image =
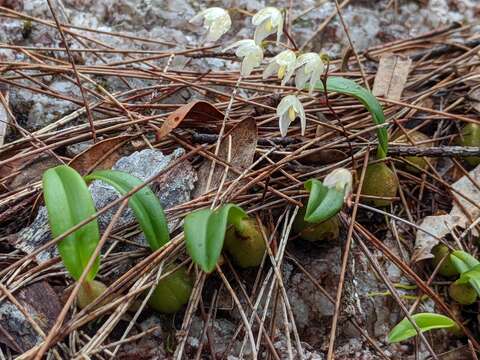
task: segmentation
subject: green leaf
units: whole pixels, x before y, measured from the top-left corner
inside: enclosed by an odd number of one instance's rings
[[[199,265],[202,270],[206,272],[210,272],[214,270],[223,246],[227,225],[231,225],[238,226],[240,220],[247,217],[246,213],[239,207],[233,204],[226,204],[217,210],[205,209],[198,210],[191,213],[186,216],[184,222],[184,230],[187,252],[195,263]]]
[[[353,81],[342,77],[327,77],[327,91],[336,92],[351,96],[360,101],[372,115],[373,121],[376,125],[385,124],[385,118],[382,107],[379,102],[373,94]],[[379,145],[377,149],[377,158],[382,159],[386,157],[388,149],[388,134],[386,128],[384,126],[377,129],[377,134]],[[317,81],[316,88],[323,91],[324,91],[323,83]]]
[[[314,179],[310,179],[305,182],[305,187],[310,194],[308,200],[307,207],[304,220],[311,223],[320,223],[330,218],[339,212],[343,206],[344,202],[344,192],[340,192],[333,188],[328,187],[318,180]]]
[[[469,283],[475,290],[480,297],[480,264],[478,264],[470,269],[470,270],[464,272],[460,275],[459,279],[456,280],[457,283],[462,284]]]
[[[157,197],[149,187],[145,186],[130,197],[128,204],[132,209],[141,228],[152,251],[157,250],[169,241],[169,232],[167,223],[163,209]],[[136,187],[144,183],[141,179],[124,172],[113,170],[102,170],[96,171],[84,177],[87,181],[100,180],[114,187],[120,194],[124,195]]]
[[[447,329],[455,326],[456,325],[454,321],[448,317],[440,314],[430,313],[419,313],[411,316],[422,333],[430,330],[443,328]],[[389,343],[396,343],[408,339],[417,335],[417,331],[408,318],[404,318],[401,322],[396,325],[390,332],[387,339]]]
[[[476,266],[480,264],[480,262],[467,252],[459,250],[456,250],[450,254],[450,258],[455,269],[461,274],[462,274],[470,270]]]
[[[82,177],[72,168],[65,165],[61,165],[46,171],[43,175],[43,190],[52,236],[57,237],[96,213],[93,201],[86,184]],[[81,227],[58,243],[58,249],[63,262],[70,275],[76,280],[80,278],[100,239],[98,223],[96,219]],[[85,280],[90,281],[94,279],[99,267],[99,258],[97,257]]]

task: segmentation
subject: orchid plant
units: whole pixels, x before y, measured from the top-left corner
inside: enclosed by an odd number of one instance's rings
[[[354,82],[345,78],[335,77],[327,77],[325,62],[329,58],[323,54],[311,52],[301,54],[288,48],[282,51],[270,59],[262,74],[263,81],[275,74],[282,86],[286,86],[293,77],[297,93],[285,95],[278,104],[276,111],[281,136],[287,136],[289,127],[296,119],[300,120],[301,135],[305,136],[307,124],[307,116],[300,95],[304,90],[308,90],[308,96],[313,97],[315,91],[333,91],[355,97],[363,103],[372,115],[374,123],[379,126],[377,130],[378,142],[377,158],[381,160],[386,157],[387,152],[388,140],[386,129],[381,125],[385,123],[385,118],[381,107],[377,100],[371,93]],[[310,193],[306,211],[301,213],[302,221],[313,223],[321,223],[332,217],[339,212],[345,202],[349,203],[353,180],[352,175],[347,169],[339,169],[334,171],[326,177],[323,183],[316,179],[310,179],[305,183],[305,187]],[[240,72],[242,77],[250,76],[254,70],[262,64],[265,41],[270,35],[276,34],[276,45],[280,44],[284,23],[283,12],[275,7],[265,7],[252,16],[252,23],[255,27],[253,39],[240,40],[224,48],[223,52],[235,48],[235,55],[242,59]],[[367,195],[393,197],[397,190],[397,181],[390,169],[383,162],[367,167],[363,190]],[[209,30],[227,22],[219,15],[216,20],[208,23]],[[215,7],[200,12],[194,19],[209,13],[221,14]],[[385,201],[378,201],[378,205],[389,204]],[[390,185],[384,190],[385,184]],[[239,86],[240,78],[236,85]]]

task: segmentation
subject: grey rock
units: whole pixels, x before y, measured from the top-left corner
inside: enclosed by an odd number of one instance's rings
[[[75,110],[78,106],[73,102],[37,93],[33,93],[28,90],[19,88],[12,88],[10,100],[14,113],[19,121],[27,130],[32,131],[38,130]],[[76,84],[62,80],[51,83],[50,87],[59,94],[75,98],[79,98],[79,91]]]
[[[185,162],[175,167],[160,177],[150,186],[158,197],[164,209],[167,209],[190,200],[190,194],[193,189],[196,178],[196,174],[190,163]],[[145,180],[159,173],[184,154],[184,150],[179,148],[169,155],[164,155],[161,151],[146,149],[122,158],[114,165],[113,169],[124,171],[141,179]],[[33,223],[28,227],[19,232],[16,247],[27,253],[31,252],[51,239],[46,208],[41,207]],[[98,181],[96,181],[89,186],[96,208],[100,209],[118,199],[119,195],[113,187]],[[98,221],[102,231],[107,227],[118,207],[114,207],[98,217]],[[136,221],[131,209],[127,207],[122,214],[116,226],[132,224]],[[37,262],[42,263],[57,255],[57,251],[54,246],[36,255]],[[169,220],[168,224],[170,231],[178,225],[180,220]],[[139,244],[146,245],[143,235],[135,239]]]
[[[89,140],[90,141],[86,141],[73,144],[69,145],[66,146],[66,154],[71,157],[74,157],[89,148],[93,143],[93,141]]]
[[[213,348],[217,356],[221,356],[227,348],[235,332],[236,328],[235,324],[225,319],[218,318],[212,321],[211,325],[211,331]],[[189,348],[188,351],[194,354],[200,345],[200,338],[202,334],[204,323],[203,319],[196,315],[193,316],[191,328],[187,342]],[[238,354],[240,350],[241,342],[237,337],[228,355]],[[205,342],[203,347],[208,347]],[[204,341],[208,341],[205,338]]]

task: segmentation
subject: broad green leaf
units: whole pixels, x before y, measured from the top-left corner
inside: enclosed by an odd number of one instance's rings
[[[184,222],[184,230],[187,252],[195,263],[199,265],[202,270],[206,272],[210,272],[214,270],[223,246],[227,225],[231,224],[235,226],[239,221],[247,216],[245,212],[239,207],[233,204],[226,204],[217,210],[205,209],[198,210],[191,213],[186,216]]]
[[[145,186],[130,197],[128,204],[132,209],[139,224],[152,251],[157,250],[169,241],[169,232],[167,223],[163,209],[157,197],[149,187]],[[139,185],[143,184],[143,180],[124,172],[113,170],[102,170],[94,172],[84,177],[86,181],[100,180],[114,187],[120,194],[124,195]]]
[[[440,314],[430,313],[419,313],[411,316],[422,333],[430,330],[443,328],[447,329],[455,326],[456,325],[454,321],[448,317]],[[387,339],[389,343],[396,343],[408,339],[417,335],[417,331],[408,318],[405,318],[395,326],[390,332]]]
[[[456,250],[450,254],[450,258],[455,269],[461,274],[462,274],[470,270],[476,266],[480,264],[480,262],[467,252],[459,250]]]
[[[307,190],[310,193],[304,220],[311,223],[320,223],[330,218],[339,212],[343,206],[344,202],[344,192],[340,192],[333,188],[328,187],[322,184],[319,180],[313,179],[309,179],[304,185]]]
[[[373,94],[353,81],[342,77],[327,77],[327,91],[336,92],[354,97],[362,103],[372,115],[373,121],[376,125],[385,124],[385,118],[382,107],[379,102]],[[377,150],[377,157],[381,159],[386,157],[388,149],[388,134],[386,128],[383,126],[377,129],[377,135],[379,144]],[[317,81],[316,88],[323,91],[324,91],[323,83]]]
[[[458,283],[462,284],[469,283],[476,291],[478,296],[479,295],[480,297],[480,264],[473,267],[469,270],[462,273],[461,273],[460,277],[455,281]]]
[[[96,213],[93,201],[84,179],[72,168],[65,165],[61,165],[46,171],[43,175],[43,190],[52,236],[57,237]],[[81,227],[58,243],[59,252],[63,262],[69,273],[75,280],[79,279],[98,243],[100,238],[98,223],[95,219]],[[99,259],[98,256],[87,276],[86,281],[90,281],[94,279],[99,267]]]

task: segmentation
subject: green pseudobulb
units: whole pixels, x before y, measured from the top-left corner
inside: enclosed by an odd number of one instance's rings
[[[382,162],[368,165],[366,170],[362,188],[362,195],[381,197],[395,197],[398,189],[398,183],[394,174],[386,164]],[[365,203],[367,203],[377,207],[382,207],[387,206],[393,201],[388,199],[364,199]]]
[[[432,142],[425,142],[431,140],[428,136],[418,131],[413,131],[408,134],[408,138],[406,135],[400,135],[393,140],[398,143],[411,145],[413,141],[414,144],[421,143],[415,146],[421,148],[427,148],[432,146]],[[416,156],[406,156],[404,159],[422,169],[426,169],[428,165],[426,160],[422,157]],[[407,165],[406,168],[408,170],[415,173],[421,172],[415,166]]]
[[[459,303],[463,305],[470,305],[475,302],[477,298],[477,294],[475,290],[472,286],[467,283],[461,284],[457,282],[453,282],[448,289],[449,296],[453,299]]]
[[[180,310],[189,300],[193,287],[193,281],[185,267],[181,267],[166,277],[160,280],[148,302],[150,306],[155,310],[162,313],[174,313]]]
[[[243,268],[259,266],[262,260],[266,250],[266,247],[260,227],[255,219],[246,218],[241,220],[234,227],[233,225],[228,228],[225,239],[224,247],[232,259],[234,263]]]
[[[455,268],[450,258],[449,254],[450,252],[447,246],[442,244],[440,244],[435,246],[432,250],[432,254],[434,255],[433,262],[433,266],[434,264],[435,268],[446,255],[446,257],[439,269],[438,273],[446,277],[450,277],[458,274],[458,272]]]
[[[314,242],[319,241],[325,241],[334,240],[338,239],[339,235],[339,220],[336,215],[320,223],[310,223],[305,221],[304,218],[306,210],[306,207],[302,207],[298,212],[293,224],[293,229],[295,233],[299,235],[301,239]]]
[[[458,137],[456,141],[458,145],[464,146],[479,147],[480,145],[480,125],[478,125],[473,123],[469,123],[462,129],[461,136]],[[465,156],[464,159],[466,162],[473,166],[477,166],[480,162],[480,156]]]
[[[77,294],[77,304],[81,310],[84,308],[105,292],[106,288],[106,285],[99,281],[93,280],[88,282],[84,282],[81,286]]]

